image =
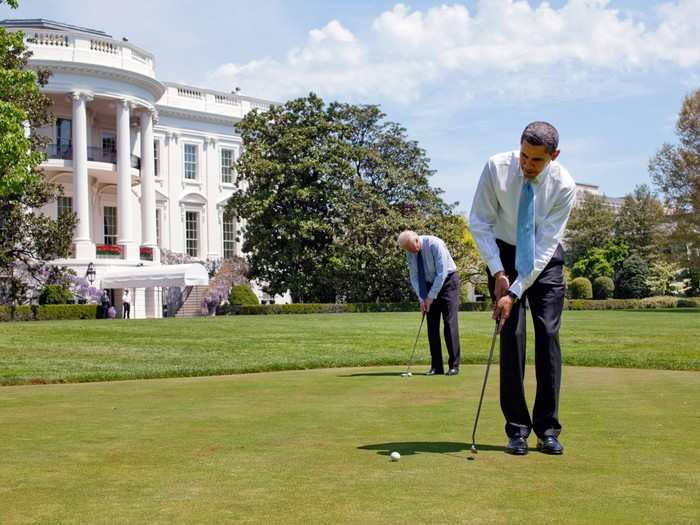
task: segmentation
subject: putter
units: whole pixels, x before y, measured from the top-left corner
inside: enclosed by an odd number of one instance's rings
[[[425,312],[423,312],[417,336],[416,337],[411,355],[408,364],[407,368],[405,372],[400,375],[403,377],[412,377],[412,373],[410,371],[411,366],[412,366],[418,340],[420,335],[424,319],[425,319]]]
[[[475,420],[472,435],[471,454],[477,454],[477,449],[475,439],[477,427],[481,409],[486,386],[490,367],[492,362],[492,358],[496,340],[499,330],[500,318],[496,320],[496,324],[493,335],[490,349],[488,357],[486,369],[479,402]]]

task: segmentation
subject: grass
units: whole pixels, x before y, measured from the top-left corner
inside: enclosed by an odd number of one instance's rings
[[[700,409],[700,374],[695,372],[567,367],[563,378],[561,415],[565,455],[556,458],[533,452],[523,458],[504,455],[503,421],[498,406],[498,368],[492,372],[478,433],[479,453],[475,461],[467,461],[470,435],[484,367],[466,365],[458,378],[398,377],[400,367],[277,372],[219,377],[11,387],[0,389],[3,423],[0,427],[0,524],[26,524],[191,523],[284,524],[443,524],[466,523],[491,524],[549,523],[584,524],[688,524],[700,522],[697,495],[700,491],[700,434],[696,431]],[[534,393],[533,368],[528,367],[527,392]],[[403,456],[394,464],[387,457],[395,449]]]
[[[200,376],[292,369],[406,364],[419,322],[417,313],[365,314],[285,315],[127,321],[63,321],[0,323],[0,381],[2,385]],[[700,370],[700,325],[698,308],[673,310],[625,311],[566,311],[564,315],[561,337],[565,364],[588,366]],[[459,315],[463,364],[485,362],[493,326],[488,314],[481,312],[465,313]],[[419,347],[417,363],[428,364],[427,339],[424,328]]]

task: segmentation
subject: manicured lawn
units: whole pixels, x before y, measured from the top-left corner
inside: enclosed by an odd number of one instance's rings
[[[0,384],[99,381],[103,380],[214,375],[260,371],[347,366],[406,364],[419,323],[419,313],[370,314],[282,315],[128,321],[67,321],[0,323]],[[695,308],[659,311],[565,311],[562,332],[562,345],[566,364],[592,366],[700,370],[700,311]],[[485,363],[493,325],[486,312],[461,313],[460,320],[463,363]],[[421,367],[428,363],[427,339],[424,328],[417,354]]]
[[[204,523],[271,524],[456,524],[694,524],[700,522],[700,434],[697,429],[700,406],[700,374],[694,372],[566,367],[563,383],[561,415],[565,455],[555,458],[532,452],[523,458],[504,455],[503,423],[497,401],[497,367],[488,388],[479,431],[480,451],[475,461],[467,461],[470,435],[484,366],[465,366],[459,377],[398,377],[396,367],[292,371],[217,377],[7,387],[0,389],[0,524],[21,524]],[[396,449],[403,459],[393,464],[386,455]],[[532,370],[529,366],[527,389],[533,395]],[[312,322],[339,322],[341,318],[329,316]]]

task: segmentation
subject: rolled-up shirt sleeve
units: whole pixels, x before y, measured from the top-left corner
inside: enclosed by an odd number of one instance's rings
[[[510,290],[520,298],[525,291],[531,286],[550,261],[563,237],[567,222],[572,209],[575,195],[575,187],[568,187],[563,189],[559,198],[542,223],[537,226],[535,234],[535,259],[533,271],[528,275],[523,277],[519,276],[510,286]]]
[[[498,199],[493,187],[491,162],[487,162],[481,175],[474,198],[469,220],[469,228],[476,243],[481,257],[486,263],[492,275],[504,270],[495,236],[494,229],[497,219],[499,207]]]

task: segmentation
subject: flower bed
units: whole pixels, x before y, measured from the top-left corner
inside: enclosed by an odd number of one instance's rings
[[[118,245],[110,245],[102,244],[100,245],[96,245],[96,256],[99,258],[122,258],[122,246]]]

